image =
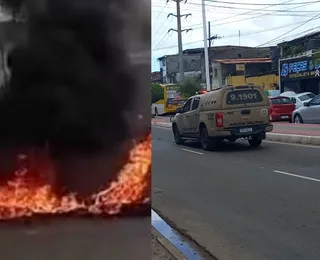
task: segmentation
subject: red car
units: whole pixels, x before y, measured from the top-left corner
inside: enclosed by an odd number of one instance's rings
[[[290,98],[281,96],[276,96],[278,97],[271,97],[270,100],[271,104],[269,108],[269,111],[270,121],[284,120],[287,121],[292,122],[292,114],[295,109],[295,104]]]

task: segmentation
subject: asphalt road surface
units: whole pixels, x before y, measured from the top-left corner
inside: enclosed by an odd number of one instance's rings
[[[183,146],[177,146],[173,141],[171,130],[153,127],[153,195],[152,200],[153,208],[163,217],[168,219],[182,231],[193,238],[220,260],[263,260],[267,259],[278,260],[297,259],[320,260],[320,148],[266,142],[259,148],[252,148],[248,146],[247,142],[239,141],[233,144],[227,143],[222,151],[216,152],[206,152],[200,149],[199,143],[190,143]]]
[[[149,260],[151,252],[150,248],[151,232],[150,225],[151,221],[150,217],[140,217],[142,218],[124,219],[109,219],[105,220],[99,219],[86,219],[68,218],[44,221],[36,221],[32,223],[26,224],[14,222],[15,223],[6,222],[0,223],[0,259],[21,260],[100,260]]]

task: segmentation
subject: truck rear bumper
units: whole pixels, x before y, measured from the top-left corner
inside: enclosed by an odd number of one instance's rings
[[[265,136],[266,131],[267,132],[271,132],[273,129],[273,125],[266,124],[264,125],[251,125],[240,127],[225,128],[220,131],[215,130],[215,132],[211,132],[214,134],[210,134],[210,136],[215,137],[219,137],[224,138],[222,137],[229,138],[227,137],[240,138],[245,138],[253,136]],[[266,137],[262,138],[265,139],[265,138]]]

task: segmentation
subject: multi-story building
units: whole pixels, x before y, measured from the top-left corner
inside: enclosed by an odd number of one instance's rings
[[[271,58],[240,58],[238,59],[220,59],[212,60],[212,65],[213,71],[212,76],[212,87],[215,88],[227,84],[231,84],[226,79],[231,76],[243,76],[244,80],[247,77],[261,75],[268,73],[271,69]]]
[[[162,81],[162,83],[174,83],[179,82],[180,77],[179,72],[179,56],[177,55],[169,55],[158,58],[158,60],[160,64],[160,70]],[[184,71],[185,77],[196,77],[201,74],[201,54],[184,54]]]
[[[243,60],[240,59],[261,58],[270,58],[270,47],[264,47],[258,48],[242,46],[217,46],[209,48],[209,57],[210,83],[211,86],[218,86],[224,83],[227,76],[238,72],[235,65],[244,65]],[[190,49],[184,50],[184,65],[185,77],[196,77],[205,82],[205,75],[204,48],[196,48],[194,49]],[[173,83],[179,81],[179,60],[178,55],[167,55],[159,58],[160,66],[160,70],[162,77],[163,83]],[[250,74],[253,69],[256,72],[266,72],[271,69],[271,61],[267,62],[263,61],[261,67],[260,64],[258,70],[252,67],[257,66],[257,62],[252,65],[247,65],[246,73]],[[222,60],[234,60],[232,65],[227,65]]]

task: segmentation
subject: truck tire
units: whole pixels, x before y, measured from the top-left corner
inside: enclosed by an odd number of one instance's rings
[[[253,138],[249,140],[248,141],[250,145],[250,146],[254,147],[258,147],[262,144],[262,140],[258,138]]]
[[[181,138],[181,135],[179,131],[177,126],[174,123],[173,128],[173,132],[175,143],[178,145],[183,145],[185,141]]]
[[[206,151],[212,151],[216,150],[220,148],[222,144],[222,140],[216,139],[211,139],[208,134],[207,128],[206,127],[202,127],[200,133],[200,138],[202,149]]]

